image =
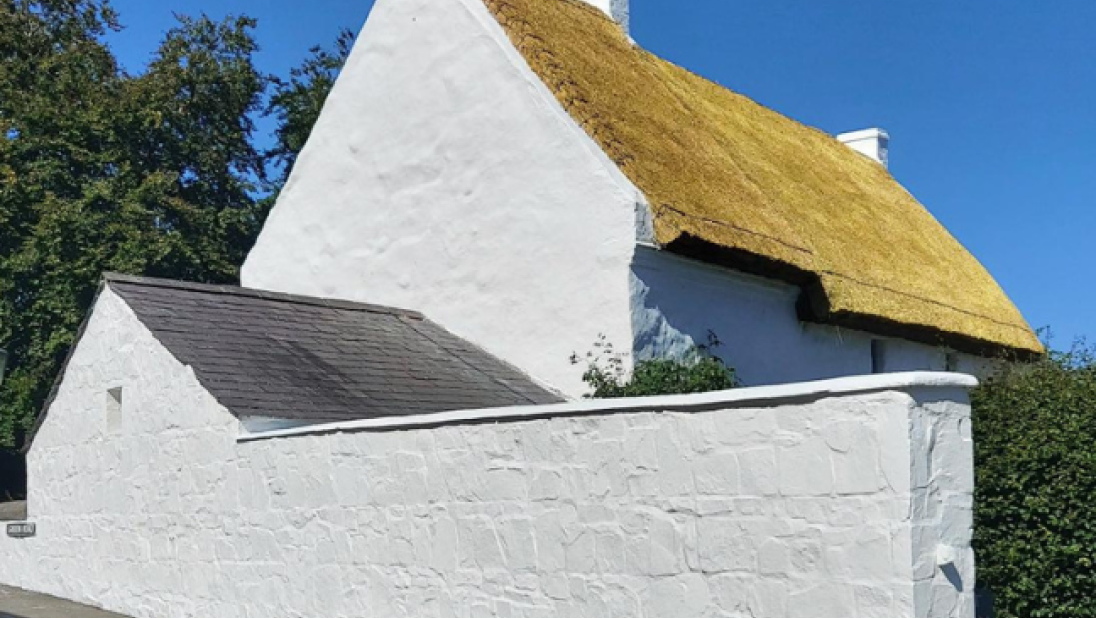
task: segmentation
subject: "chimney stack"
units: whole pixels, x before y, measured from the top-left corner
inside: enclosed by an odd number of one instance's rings
[[[854,150],[872,159],[888,168],[889,135],[883,129],[873,128],[858,131],[840,134],[836,136],[837,140],[845,144]]]
[[[629,32],[629,19],[630,13],[629,0],[583,0],[587,3],[599,9],[611,17],[621,25],[625,32]]]

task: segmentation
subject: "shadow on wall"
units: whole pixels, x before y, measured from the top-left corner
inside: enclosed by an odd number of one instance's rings
[[[25,456],[17,452],[6,451],[0,451],[0,502],[26,499],[27,483]]]
[[[707,343],[709,332],[714,333],[723,344],[713,352],[736,371],[746,386],[788,383],[871,373],[870,339],[860,333],[841,331],[829,327],[803,324],[798,320],[794,305],[800,291],[796,287],[710,266],[652,249],[639,248],[633,261],[631,288],[633,309],[632,314],[635,356],[639,360],[660,357],[680,357],[695,345]]]

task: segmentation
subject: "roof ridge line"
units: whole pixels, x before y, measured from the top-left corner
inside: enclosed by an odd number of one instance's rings
[[[250,298],[283,303],[390,315],[417,320],[426,320],[425,316],[417,311],[353,301],[293,294],[251,288],[235,285],[198,283],[161,278],[130,275],[116,272],[104,272],[102,278],[105,284],[118,283],[157,288],[183,290],[209,294]]]

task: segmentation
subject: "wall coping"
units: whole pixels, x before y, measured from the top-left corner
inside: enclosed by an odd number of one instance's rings
[[[666,412],[696,412],[755,405],[771,406],[791,401],[814,400],[836,396],[917,389],[971,389],[978,386],[978,380],[971,375],[937,372],[907,372],[842,378],[780,385],[744,388],[706,393],[619,399],[581,400],[557,404],[466,410],[400,417],[388,417],[322,424],[267,431],[249,432],[242,422],[237,442],[242,443],[283,438],[357,432],[380,432],[432,428],[449,425],[513,422],[560,417],[572,417],[653,411]]]

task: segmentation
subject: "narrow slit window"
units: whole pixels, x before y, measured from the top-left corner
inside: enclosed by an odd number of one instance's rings
[[[959,359],[957,354],[953,352],[945,353],[945,371],[950,372],[959,372]]]
[[[112,388],[107,390],[105,401],[107,426],[109,431],[116,431],[120,429],[122,424],[123,400],[123,391],[122,387]]]
[[[879,374],[886,372],[885,363],[885,355],[886,349],[885,342],[874,338],[871,342],[871,369],[873,374]]]

